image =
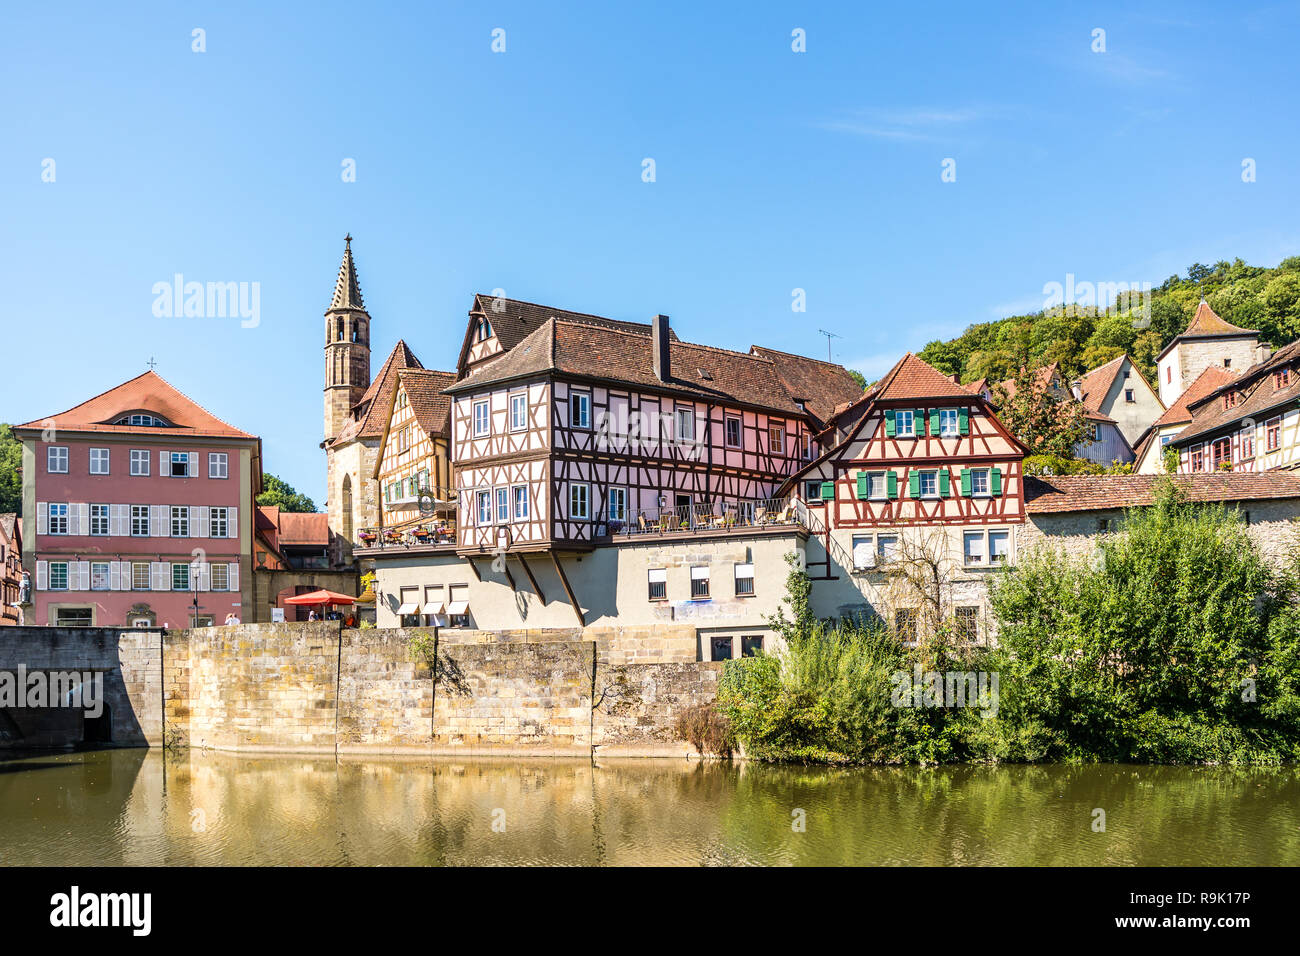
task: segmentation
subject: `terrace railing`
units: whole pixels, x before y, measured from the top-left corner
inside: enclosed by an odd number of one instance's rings
[[[726,531],[733,529],[805,524],[798,504],[788,499],[780,498],[746,499],[691,504],[659,509],[650,513],[643,512],[630,520],[623,521],[612,519],[608,521],[608,534],[626,536],[688,532]]]

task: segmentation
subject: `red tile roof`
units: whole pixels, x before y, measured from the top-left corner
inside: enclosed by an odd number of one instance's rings
[[[281,511],[278,515],[278,546],[318,546],[323,547],[329,545],[328,513],[298,513]]]
[[[1281,406],[1293,403],[1300,398],[1300,339],[1278,350],[1268,359],[1245,370],[1233,381],[1222,384],[1205,395],[1188,403],[1193,421],[1173,439],[1181,445],[1189,439],[1210,433],[1227,426],[1234,426],[1244,418],[1260,418]],[[1275,390],[1273,383],[1273,373],[1284,368],[1290,369],[1289,385]],[[1231,408],[1224,408],[1222,396],[1230,390],[1242,392],[1242,398]]]
[[[874,397],[882,401],[939,398],[970,398],[973,393],[968,388],[957,383],[909,351],[877,384]]]
[[[1157,362],[1161,359],[1181,341],[1187,339],[1253,336],[1258,334],[1257,330],[1245,329],[1228,323],[1215,313],[1204,298],[1202,298],[1186,330],[1172,339],[1161,351],[1157,357]]]
[[[443,391],[455,382],[456,372],[407,368],[400,371],[399,378],[404,389],[416,420],[426,433],[435,437],[447,437],[450,433],[450,412],[452,401]]]
[[[830,420],[839,405],[852,401],[863,393],[863,389],[842,365],[754,345],[750,348],[750,353],[774,362],[777,375],[793,399],[803,401],[817,428]]]
[[[361,438],[378,438],[382,436],[396,386],[398,371],[407,368],[424,368],[403,340],[399,339],[361,399],[354,407],[352,419],[343,427],[332,443],[338,445]]]
[[[1276,471],[1258,473],[1218,473],[1171,476],[1157,475],[1087,476],[1025,476],[1024,483],[1026,510],[1030,513],[1053,513],[1120,509],[1154,504],[1161,482],[1172,480],[1191,502],[1254,500],[1276,498],[1300,498],[1300,473]]]
[[[147,371],[66,411],[16,427],[20,429],[38,430],[52,427],[63,430],[131,434],[146,432],[162,435],[176,434],[239,439],[255,439],[253,435],[237,429],[213,415],[152,371]],[[169,423],[171,427],[163,428],[110,424],[116,419],[130,412],[153,413]]]
[[[1122,354],[1103,365],[1084,374],[1080,382],[1081,403],[1090,411],[1101,412],[1101,406],[1107,397],[1127,358],[1127,354]]]
[[[1187,388],[1171,406],[1153,423],[1154,428],[1188,423],[1193,419],[1189,409],[1190,405],[1204,398],[1237,377],[1231,370],[1217,366],[1210,366],[1205,369]]]

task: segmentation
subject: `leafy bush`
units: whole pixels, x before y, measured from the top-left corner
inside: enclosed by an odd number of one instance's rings
[[[736,741],[728,719],[720,713],[712,702],[689,707],[678,715],[675,724],[675,733],[678,739],[690,742],[701,756],[710,754],[724,758],[730,758],[736,747]]]

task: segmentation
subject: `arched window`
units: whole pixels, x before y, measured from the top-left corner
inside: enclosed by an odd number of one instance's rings
[[[343,536],[349,542],[353,541],[352,490],[351,486],[350,475],[345,474],[342,487]]]

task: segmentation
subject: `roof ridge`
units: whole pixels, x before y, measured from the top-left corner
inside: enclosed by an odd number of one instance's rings
[[[733,355],[750,360],[761,362],[775,366],[773,360],[747,352],[699,343],[687,341],[679,337],[670,342],[672,346],[697,348],[720,353]],[[558,324],[573,325],[583,324],[554,316],[546,321]],[[622,335],[636,335],[640,337],[640,333],[625,329],[614,328],[606,331]]]
[[[754,349],[760,349],[795,358],[805,361],[814,362],[835,368],[848,369],[841,363],[837,363],[827,360],[823,360],[813,357],[760,345],[751,345],[751,351]]]
[[[168,381],[150,370],[150,374],[154,374],[157,378],[211,417],[232,430],[242,432],[242,430],[216,415],[205,406],[195,400]]]
[[[566,313],[572,316],[581,316],[609,322],[616,322],[631,325],[640,325],[649,330],[652,324],[648,322],[639,322],[635,320],[618,319],[593,313],[561,308],[548,304],[519,299],[508,296],[497,296],[486,293],[475,293],[475,299],[501,299],[507,302],[512,302],[540,309]],[[559,318],[557,315],[550,318]]]

